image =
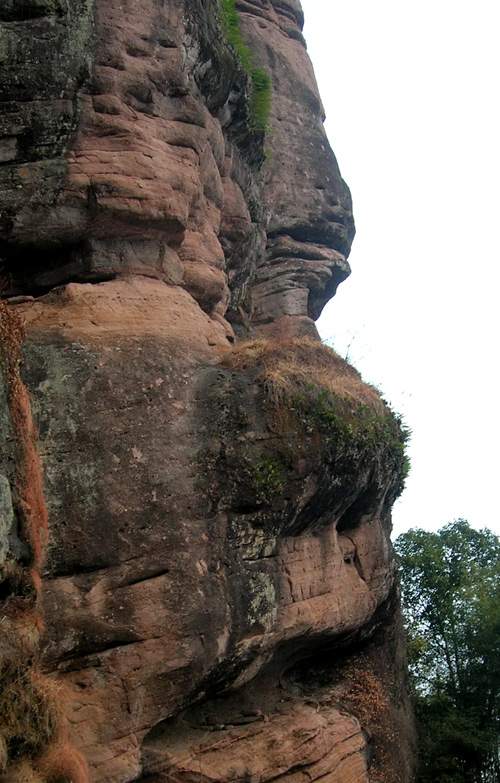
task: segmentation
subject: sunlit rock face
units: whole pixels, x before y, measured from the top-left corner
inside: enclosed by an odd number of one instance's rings
[[[404,468],[401,430],[376,393],[347,364],[318,345],[313,320],[349,270],[346,260],[353,234],[350,198],[322,128],[322,107],[302,37],[300,4],[286,0],[236,3],[246,41],[272,79],[271,113],[266,137],[252,119],[249,77],[225,36],[217,2],[149,0],[35,0],[7,4],[0,13],[9,68],[3,81],[1,246],[10,308],[26,320],[23,379],[31,394],[49,523],[48,547],[36,562],[43,575],[41,598],[31,597],[43,618],[40,662],[64,690],[65,758],[58,762],[63,783],[147,781],[309,781],[366,782],[374,768],[390,782],[409,778],[411,735],[398,626],[394,559],[389,539],[391,506],[401,487]],[[6,779],[50,783],[50,748],[24,755],[7,747]],[[15,526],[16,494],[12,515],[0,530],[1,558],[28,573],[35,557]],[[350,697],[349,656],[384,708],[375,720]],[[241,348],[234,334],[264,338]],[[6,581],[0,600],[13,600]]]

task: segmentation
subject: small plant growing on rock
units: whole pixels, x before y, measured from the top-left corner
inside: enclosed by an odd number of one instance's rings
[[[47,538],[47,513],[44,502],[40,464],[35,445],[35,428],[32,420],[30,400],[21,378],[20,369],[22,362],[22,354],[21,343],[25,336],[25,328],[23,320],[16,310],[0,299],[0,368],[6,381],[11,428],[16,450],[16,474],[15,478],[16,502],[22,536],[29,545],[31,552],[33,566],[38,570],[42,561]]]
[[[271,80],[269,75],[266,71],[255,64],[255,56],[245,43],[239,24],[238,12],[235,7],[234,0],[220,0],[221,19],[228,42],[234,49],[242,66],[250,78],[251,88],[250,104],[252,119],[256,130],[265,131],[267,128],[271,104]]]
[[[0,667],[1,708],[0,728],[10,759],[20,756],[35,756],[44,747],[52,742],[57,732],[58,721],[54,695],[50,692],[53,688],[49,680],[38,673],[31,663],[20,658],[15,660],[5,660]]]
[[[255,489],[258,501],[263,501],[275,492],[280,490],[284,482],[280,464],[277,460],[263,459],[255,465],[249,464],[247,471],[252,484]]]

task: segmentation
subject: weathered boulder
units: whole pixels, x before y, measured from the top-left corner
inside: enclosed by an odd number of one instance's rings
[[[235,754],[243,759],[258,753],[258,766],[245,770],[252,780],[266,780],[301,763],[319,776],[347,765],[346,779],[366,780],[367,740],[353,715],[343,716],[339,700],[327,689],[310,696],[323,706],[316,713],[286,679],[295,663],[328,649],[333,680],[345,651],[371,642],[391,620],[394,597],[394,562],[388,536],[390,506],[401,485],[404,462],[400,427],[378,397],[344,361],[312,339],[255,340],[231,350],[222,326],[208,317],[185,290],[151,279],[134,277],[93,285],[71,284],[18,306],[26,318],[29,339],[25,345],[25,379],[33,395],[51,529],[42,601],[45,625],[43,661],[70,693],[66,709],[73,744],[89,763],[92,780],[132,781],[154,773],[166,781],[179,764],[183,775],[199,762],[197,747],[203,745],[202,765],[229,773]],[[215,725],[234,726],[231,704],[245,698],[256,715],[268,714],[271,726],[221,730],[220,739],[232,748],[230,755],[211,756],[212,736],[171,720],[187,707],[194,717],[216,700],[224,714]],[[259,743],[280,737],[288,746],[288,757],[262,752]],[[309,755],[293,760],[302,731],[316,738]],[[291,711],[297,713],[297,724],[285,731]],[[192,760],[175,756],[178,742]]]

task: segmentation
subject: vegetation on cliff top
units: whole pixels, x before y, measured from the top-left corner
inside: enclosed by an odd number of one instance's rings
[[[329,519],[338,519],[342,529],[357,525],[365,513],[383,514],[402,490],[407,470],[405,447],[409,432],[384,402],[375,388],[364,383],[358,372],[330,348],[310,337],[281,339],[257,339],[239,342],[222,363],[223,368],[236,373],[227,379],[228,399],[220,408],[228,423],[219,422],[218,436],[225,444],[225,484],[213,498],[215,504],[221,502],[239,513],[252,514],[253,524],[295,535],[307,529],[318,529]],[[263,415],[261,419],[244,423],[236,401],[245,399],[245,411],[252,410],[252,398],[259,394],[259,409]],[[305,502],[284,488],[297,487],[297,472],[315,488]],[[255,434],[263,422],[266,428],[266,438]]]
[[[221,19],[228,41],[235,50],[242,65],[250,78],[251,86],[250,106],[253,122],[257,130],[266,131],[271,104],[271,80],[269,75],[266,71],[255,64],[255,57],[253,53],[248,47],[245,42],[239,26],[239,19],[234,0],[220,0]]]
[[[395,547],[399,560],[403,600],[408,636],[409,659],[414,688],[414,701],[419,727],[420,766],[419,783],[498,783],[500,779],[500,539],[487,529],[476,531],[464,520],[457,520],[436,533],[414,528],[398,537]]]
[[[347,443],[354,444],[357,440],[390,446],[403,460],[405,445],[411,433],[402,423],[400,418],[390,410],[374,387],[363,382],[359,373],[332,349],[317,340],[306,337],[285,341],[262,339],[244,341],[237,345],[231,359],[233,366],[246,371],[259,367],[258,379],[264,388],[267,399],[275,410],[277,427],[286,430],[286,423],[291,412],[298,414],[308,431],[317,431],[323,434],[329,442],[340,437]],[[405,460],[403,471],[406,476],[407,464]]]

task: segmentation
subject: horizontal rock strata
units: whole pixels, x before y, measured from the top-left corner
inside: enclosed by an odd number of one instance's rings
[[[322,128],[323,111],[302,35],[302,11],[297,0],[237,0],[234,9],[215,0],[23,0],[3,3],[0,100],[0,255],[4,261],[0,320],[3,378],[1,402],[0,527],[0,778],[7,783],[157,783],[309,781],[402,783],[410,778],[412,737],[398,622],[394,559],[389,539],[391,506],[403,486],[405,431],[374,389],[318,339],[313,321],[349,271],[347,258],[354,233],[350,197]],[[271,110],[265,124],[255,118],[256,67],[271,79]]]

